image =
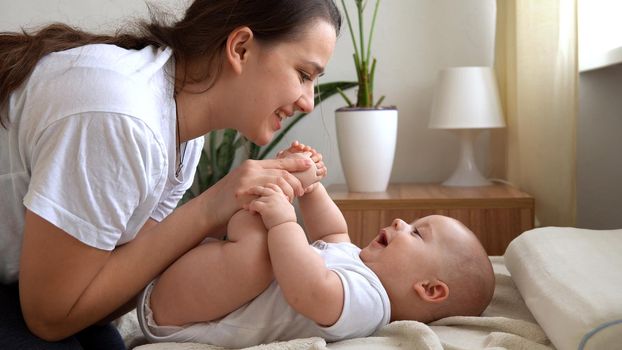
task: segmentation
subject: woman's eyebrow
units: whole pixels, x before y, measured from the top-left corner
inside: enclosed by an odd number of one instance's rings
[[[324,73],[324,67],[317,63],[318,62],[310,61],[306,61],[305,64],[312,66],[314,71],[313,74],[315,74],[319,76],[322,76]]]

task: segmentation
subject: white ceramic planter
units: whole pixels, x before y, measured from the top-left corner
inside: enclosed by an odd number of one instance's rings
[[[398,114],[397,109],[368,109],[340,108],[335,113],[337,138],[341,163],[348,188],[350,192],[382,192],[386,190],[390,179],[395,151],[397,134]]]

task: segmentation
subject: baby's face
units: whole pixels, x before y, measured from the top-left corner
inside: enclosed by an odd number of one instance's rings
[[[446,255],[442,253],[451,247],[456,247],[457,242],[464,241],[461,237],[470,234],[458,221],[448,217],[439,215],[432,215],[416,220],[409,224],[400,219],[395,219],[391,226],[380,229],[377,237],[366,247],[361,251],[360,256],[364,263],[379,275],[398,275],[407,276],[413,273],[422,276],[437,274]]]

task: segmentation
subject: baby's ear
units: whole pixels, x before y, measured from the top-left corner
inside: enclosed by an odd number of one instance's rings
[[[424,301],[434,303],[438,303],[442,302],[448,298],[449,294],[449,288],[446,283],[440,280],[428,281],[430,280],[422,280],[414,283],[413,288],[420,298]]]

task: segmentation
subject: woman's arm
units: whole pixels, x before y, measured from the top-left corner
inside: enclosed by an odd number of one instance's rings
[[[146,284],[183,253],[199,243],[215,223],[205,214],[203,198],[199,197],[176,210],[167,218],[152,228],[141,232],[134,240],[110,252],[87,246],[30,211],[26,212],[19,281],[21,305],[26,323],[33,333],[46,340],[53,341],[62,339],[104,318],[138,294]]]

